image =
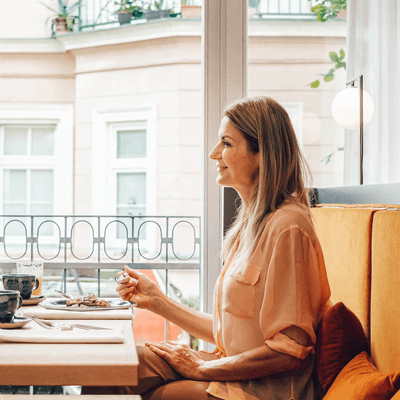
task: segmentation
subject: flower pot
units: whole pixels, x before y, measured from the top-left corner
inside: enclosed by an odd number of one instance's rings
[[[57,33],[67,33],[71,32],[72,29],[68,29],[67,20],[67,18],[72,19],[72,22],[71,27],[73,24],[74,17],[58,17],[53,20],[53,24]]]
[[[181,8],[181,14],[182,18],[201,18],[202,14],[202,7],[200,6],[186,5],[182,5]]]
[[[118,18],[120,25],[126,24],[130,23],[130,22],[132,18],[132,13],[128,11],[120,11],[122,12],[117,12]]]
[[[171,12],[169,9],[167,10],[163,10],[147,11],[145,14],[145,18],[148,20],[164,18],[168,18]]]

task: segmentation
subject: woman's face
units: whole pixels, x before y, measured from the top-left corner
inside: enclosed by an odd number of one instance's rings
[[[253,155],[248,149],[246,141],[238,129],[230,122],[229,118],[225,116],[222,120],[219,131],[219,141],[210,153],[209,157],[216,161],[218,174],[217,181],[220,185],[232,187],[238,192],[244,201],[250,200],[257,182],[259,167],[259,153]]]

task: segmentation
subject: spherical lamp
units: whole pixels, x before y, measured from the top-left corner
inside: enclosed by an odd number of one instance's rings
[[[360,88],[352,86],[350,86],[337,94],[334,99],[332,105],[332,115],[337,124],[346,129],[352,130],[356,130],[360,129]],[[367,92],[363,90],[363,127],[369,124],[373,117],[374,113],[374,104],[371,96]]]

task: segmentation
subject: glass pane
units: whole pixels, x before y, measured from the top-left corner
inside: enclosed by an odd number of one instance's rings
[[[117,130],[117,158],[141,158],[146,157],[146,131],[139,131]]]
[[[27,149],[28,127],[9,127],[5,126],[4,147],[4,155],[27,155]]]
[[[332,21],[322,22],[317,19],[321,14],[317,15],[310,10],[318,2],[306,0],[249,0],[248,49],[248,97],[267,96],[279,102],[288,112],[305,158],[310,166],[313,180],[311,186],[316,187],[343,186],[343,162],[344,130],[334,122],[331,112],[332,102],[336,94],[346,86],[346,77],[345,64],[348,58],[345,54],[346,46],[346,19],[345,10],[341,10],[338,15],[332,18],[328,16]],[[275,32],[273,41],[267,33],[268,28]],[[313,8],[316,13],[323,11],[325,6]]]
[[[32,202],[39,201],[52,202],[54,193],[53,184],[53,170],[31,170],[31,198]]]
[[[26,204],[6,204],[8,203],[4,204],[3,209],[5,215],[23,215],[27,213],[27,208]]]
[[[146,204],[146,173],[117,173],[117,206],[130,205],[142,205]]]
[[[4,190],[3,195],[4,201],[18,201],[27,202],[27,170],[16,170],[6,169],[3,176],[4,178]]]
[[[54,155],[54,127],[50,126],[45,127],[32,128],[32,146],[31,155]]]
[[[31,203],[31,214],[36,215],[52,215],[53,213],[53,204],[39,204]],[[40,220],[41,221],[36,223],[39,224],[45,220]]]

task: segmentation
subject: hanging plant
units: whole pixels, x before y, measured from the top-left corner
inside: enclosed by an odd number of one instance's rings
[[[316,16],[318,21],[325,22],[331,19],[336,18],[339,12],[347,9],[347,0],[319,0],[321,1],[310,9]],[[339,53],[332,51],[329,54],[330,59],[335,63],[334,67],[330,69],[326,74],[322,74],[324,82],[329,82],[333,80],[335,76],[334,74],[337,70],[342,68],[346,69],[346,62],[344,61],[345,55],[345,51],[342,49],[340,49]],[[308,85],[312,88],[318,88],[320,84],[320,79],[318,79]]]

